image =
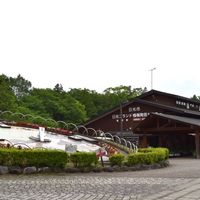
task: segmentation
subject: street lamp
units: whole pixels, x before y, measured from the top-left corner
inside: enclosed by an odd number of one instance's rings
[[[153,71],[157,69],[155,68],[153,68],[149,70],[151,73],[151,91],[153,88]]]

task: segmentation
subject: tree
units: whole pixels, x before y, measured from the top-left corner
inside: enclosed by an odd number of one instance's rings
[[[81,123],[85,121],[87,116],[86,115],[85,107],[79,102],[65,92],[60,93],[54,90],[50,89],[38,89],[34,88],[30,93],[30,94],[26,96],[21,99],[21,105],[31,110],[38,115],[39,115],[46,118],[51,118],[57,121],[61,120],[62,121],[77,123]]]
[[[59,93],[63,93],[64,92],[62,84],[56,84],[53,90]]]
[[[136,97],[137,96],[141,95],[145,90],[146,92],[146,88],[142,89],[143,88],[136,88],[132,89],[131,86],[125,86],[121,85],[116,87],[111,87],[104,90],[105,95],[113,95],[117,96],[120,101],[131,99]]]
[[[14,94],[11,88],[9,83],[9,79],[8,77],[4,75],[0,75],[0,110],[5,111],[3,110],[8,110],[13,111],[16,107],[16,99]]]
[[[99,93],[93,90],[83,89],[71,89],[68,93],[74,98],[84,105],[87,113],[87,118],[92,118],[103,113],[112,108],[120,104],[121,102],[129,100],[137,96],[142,94],[145,90],[147,88],[141,89],[143,88],[136,88],[132,89],[131,86],[120,86],[112,88],[112,87],[106,89],[103,94]]]
[[[146,91],[146,88],[142,89],[143,88],[133,88],[132,90],[131,86],[127,86],[119,85],[121,86],[107,88],[104,92],[105,96],[107,96],[110,100],[112,102],[110,106],[111,107],[112,105],[112,107],[116,106],[125,101],[131,100],[131,99],[135,98],[135,97],[140,95]]]
[[[195,100],[200,101],[200,96],[193,95],[193,97],[191,99]]]
[[[19,99],[25,95],[29,94],[30,91],[32,86],[31,82],[25,79],[19,74],[17,77],[18,78],[14,78],[10,77],[9,79],[11,87],[13,91],[17,98],[18,99]]]
[[[85,89],[72,89],[71,88],[69,92],[65,92],[61,84],[56,84],[53,89],[44,89],[32,88],[31,82],[25,79],[20,75],[15,78],[4,76],[6,75],[0,75],[0,110],[8,110],[25,113],[23,114],[39,115],[45,118],[51,118],[58,121],[59,120],[76,123],[82,123],[89,119],[101,114],[125,101],[130,100],[146,91],[146,88],[133,88],[130,86],[125,86],[121,85],[116,87],[110,87],[106,89],[103,93],[99,93],[93,90]]]
[[[96,97],[97,99],[98,94],[97,92],[92,90],[86,89],[72,89],[69,91],[69,95],[76,99],[77,100],[83,105],[85,106],[85,109],[87,113],[88,118],[90,118],[95,116],[99,113],[98,112],[95,102]]]

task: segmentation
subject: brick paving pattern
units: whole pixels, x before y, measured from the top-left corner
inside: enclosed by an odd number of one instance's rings
[[[55,200],[101,200],[133,200],[131,199],[140,200],[154,200],[158,199],[167,200],[172,200],[176,199],[183,200],[191,200],[200,199],[200,160],[190,159],[175,159],[170,160],[171,166],[167,168],[156,170],[152,170],[132,172],[106,173],[65,174],[43,175],[8,175],[0,176],[0,200]]]

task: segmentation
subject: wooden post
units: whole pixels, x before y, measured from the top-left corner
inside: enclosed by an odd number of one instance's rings
[[[196,132],[195,137],[196,153],[196,158],[199,159],[200,159],[200,141],[199,132]]]
[[[139,142],[139,147],[142,148],[146,148],[147,146],[147,136],[145,135],[141,136],[140,135]]]

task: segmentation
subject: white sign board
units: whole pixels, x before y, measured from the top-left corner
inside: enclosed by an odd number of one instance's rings
[[[65,151],[71,153],[73,153],[77,151],[77,145],[67,144],[65,146]]]
[[[44,142],[45,132],[45,128],[43,127],[39,127],[39,138],[41,142]]]

